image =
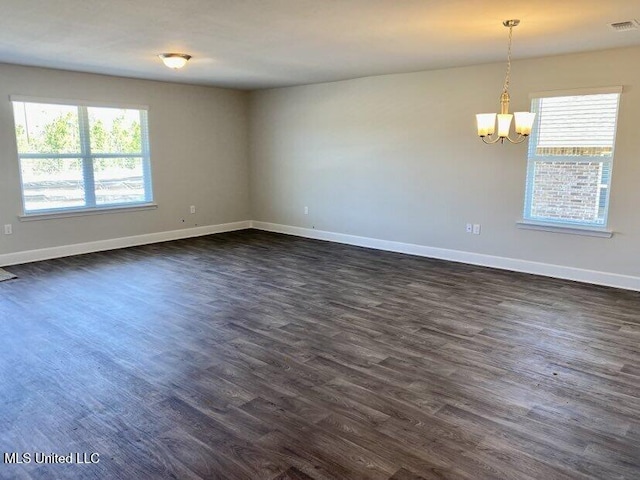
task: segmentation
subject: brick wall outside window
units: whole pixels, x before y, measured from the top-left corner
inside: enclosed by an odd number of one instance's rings
[[[536,162],[534,174],[534,188],[532,196],[531,211],[531,217],[576,221],[585,221],[592,222],[597,220],[600,200],[600,188],[603,168],[601,162]]]

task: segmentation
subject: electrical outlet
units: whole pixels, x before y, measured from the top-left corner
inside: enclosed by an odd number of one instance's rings
[[[12,225],[10,224],[5,224],[4,227],[4,234],[7,235],[11,235],[12,233]]]
[[[195,214],[196,212],[196,207],[193,205],[191,205],[190,208],[190,212],[191,214]]]
[[[305,206],[304,209],[304,214],[307,215],[309,214],[309,210],[308,206]]]
[[[473,234],[478,235],[481,233],[481,225],[479,224],[473,224]]]
[[[471,223],[467,223],[466,226],[466,233],[472,233],[473,231],[473,225]]]

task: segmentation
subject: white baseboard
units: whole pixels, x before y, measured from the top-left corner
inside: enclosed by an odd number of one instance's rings
[[[376,249],[508,270],[631,290],[640,291],[640,277],[623,275],[613,273],[589,270],[504,257],[384,240],[292,226],[256,221],[241,221],[229,223],[147,234],[55,247],[4,254],[0,254],[0,267],[108,250],[201,236],[251,228],[267,231]]]
[[[95,252],[129,247],[188,238],[201,236],[250,228],[250,220],[230,223],[205,226],[118,238],[48,248],[24,251],[0,255],[0,267],[32,262]]]
[[[640,291],[640,277],[630,276],[606,272],[596,271],[511,258],[412,244],[351,235],[257,221],[252,221],[251,226],[256,229],[304,237],[401,253],[489,267],[557,278],[636,291]]]

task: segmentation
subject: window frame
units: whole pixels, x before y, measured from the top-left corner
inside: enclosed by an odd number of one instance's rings
[[[13,103],[18,102],[42,104],[60,105],[77,108],[78,114],[78,121],[80,148],[79,152],[69,153],[32,153],[20,154],[16,141],[16,153],[19,171],[22,212],[19,216],[20,220],[33,220],[88,215],[96,213],[106,213],[155,208],[152,179],[148,113],[150,108],[145,105],[77,100],[15,95],[10,95],[9,99],[12,104],[12,116],[14,111]],[[22,159],[80,159],[82,163],[82,171],[85,206],[53,208],[30,210],[26,210],[22,164]],[[90,125],[88,113],[88,108],[107,108],[137,110],[140,114],[141,153],[108,153],[104,152],[92,153],[91,148]],[[94,160],[110,158],[141,158],[145,199],[141,201],[119,203],[97,204],[94,173]],[[16,136],[16,123],[14,115],[13,120],[13,135]]]
[[[537,92],[529,94],[532,111],[537,114],[527,150],[527,164],[525,181],[524,204],[522,220],[517,222],[518,228],[603,237],[612,237],[612,232],[608,229],[611,185],[614,162],[616,138],[620,113],[620,106],[623,90],[622,86],[614,86],[610,87],[590,88]],[[545,156],[533,153],[537,145],[541,118],[539,114],[539,99],[554,97],[596,95],[599,94],[617,94],[616,114],[610,156],[567,155]],[[602,162],[608,169],[608,179],[606,201],[604,207],[603,222],[590,224],[583,222],[567,220],[537,219],[530,216],[533,197],[533,174],[537,162],[554,162],[583,163]]]

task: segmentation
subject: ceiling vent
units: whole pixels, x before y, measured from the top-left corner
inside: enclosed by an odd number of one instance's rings
[[[611,23],[610,26],[613,30],[618,31],[623,31],[636,30],[640,27],[640,23],[636,20],[628,20],[630,21],[625,21],[621,22]]]

